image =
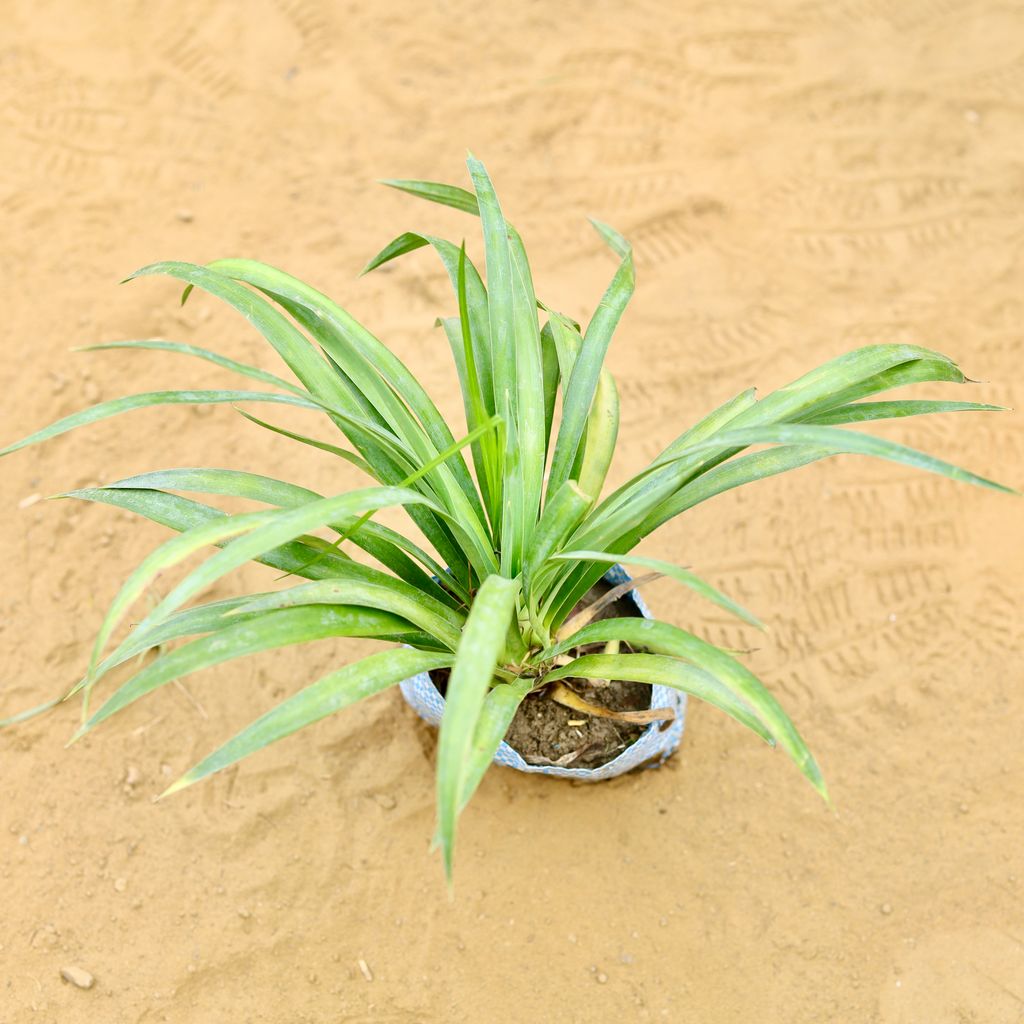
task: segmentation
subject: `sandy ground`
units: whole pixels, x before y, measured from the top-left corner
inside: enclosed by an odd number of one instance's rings
[[[716,712],[694,708],[680,754],[665,769],[588,788],[493,771],[463,823],[454,903],[427,848],[432,822],[432,737],[392,691],[168,802],[151,802],[169,779],[282,696],[357,651],[344,642],[237,664],[158,693],[67,753],[73,709],[0,736],[0,1022],[523,1022],[849,1022],[857,1024],[1010,1024],[1024,1020],[1024,777],[1020,602],[1024,531],[1020,502],[882,464],[846,458],[722,497],[648,540],[644,550],[694,565],[766,618],[772,633],[758,641],[663,581],[647,595],[661,615],[732,646],[760,643],[750,662],[784,701],[820,756],[839,809],[830,815],[790,765]],[[375,187],[378,176],[462,179],[465,148],[484,156],[531,251],[539,288],[557,308],[589,316],[614,265],[583,219],[594,213],[626,232],[638,249],[639,289],[610,355],[625,401],[616,482],[702,413],[751,383],[767,390],[855,344],[905,339],[945,350],[986,383],[950,396],[1021,405],[1024,223],[1024,7],[966,0],[810,0],[800,3],[322,4],[306,0],[149,3],[4,1],[0,51],[0,264],[4,268],[0,436],[5,441],[95,400],[156,387],[227,383],[219,370],[157,354],[69,354],[68,346],[116,338],[168,335],[277,367],[241,318],[199,297],[179,312],[170,282],[115,283],[152,259],[254,255],[322,285],[407,359],[452,414],[459,405],[435,315],[453,309],[445,278],[426,254],[359,282],[362,261],[407,227],[474,239],[474,223]],[[200,464],[255,469],[330,492],[357,482],[329,458],[268,437],[227,410],[140,412],[5,460],[0,478],[0,715],[47,698],[77,678],[104,608],[128,571],[166,534],[111,510],[24,499],[151,468]],[[1024,419],[1009,414],[905,423],[883,432],[1021,486]],[[60,981],[69,964],[96,976],[89,992]],[[241,580],[256,586],[271,574],[254,567]]]

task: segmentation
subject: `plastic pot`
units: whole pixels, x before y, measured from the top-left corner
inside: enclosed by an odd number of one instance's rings
[[[666,728],[662,722],[651,723],[638,738],[611,761],[592,769],[528,764],[516,750],[503,741],[495,754],[494,762],[523,772],[595,781],[612,778],[641,767],[658,767],[679,747],[684,728],[687,698],[685,694],[668,687],[653,685],[652,690],[651,708],[673,708],[676,717]],[[435,726],[440,725],[446,701],[434,685],[427,672],[401,682],[400,688],[405,700],[425,720]],[[632,579],[621,566],[615,565],[602,578],[613,587]],[[651,618],[649,610],[637,592],[632,590],[625,596],[643,617]]]

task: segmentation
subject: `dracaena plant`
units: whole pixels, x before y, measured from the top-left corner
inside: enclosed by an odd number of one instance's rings
[[[505,218],[483,164],[469,158],[472,191],[434,183],[390,180],[397,189],[480,217],[487,284],[462,247],[432,235],[402,234],[369,263],[367,271],[421,247],[433,247],[453,282],[453,315],[442,320],[461,386],[468,430],[458,440],[412,372],[389,349],[324,294],[281,271],[251,260],[229,259],[202,266],[181,262],[154,263],[131,276],[166,275],[214,295],[242,313],[279,354],[295,382],[197,347],[160,340],[126,341],[100,347],[155,349],[199,357],[259,383],[261,390],[163,391],[106,402],[62,420],[1,451],[3,455],[97,420],[140,407],[184,403],[281,403],[320,414],[348,440],[348,449],[242,414],[253,423],[352,463],[369,478],[368,486],[325,497],[299,485],[248,472],[187,467],[153,472],[64,496],[126,508],[179,532],[130,574],[101,625],[87,672],[70,692],[83,698],[81,735],[159,686],[234,657],[328,637],[375,638],[391,645],[302,688],[196,765],[167,791],[179,790],[348,705],[424,671],[450,669],[437,755],[437,835],[449,874],[456,820],[479,783],[524,697],[561,680],[625,680],[669,686],[706,701],[785,750],[817,791],[828,798],[819,766],[775,697],[732,654],[670,623],[623,617],[586,622],[572,611],[614,562],[656,570],[756,626],[753,616],[683,567],[631,554],[638,542],[675,516],[723,491],[841,453],[867,454],[999,490],[1008,489],[921,452],[847,428],[850,424],[922,414],[996,408],[971,402],[863,401],[904,384],[966,380],[949,357],[906,344],[872,345],[834,359],[759,401],[746,390],[683,432],[627,482],[601,498],[618,431],[619,398],[604,364],[609,343],[634,287],[634,261],[626,239],[600,222],[593,225],[620,262],[587,327],[537,301],[522,238]],[[178,582],[113,651],[105,653],[123,616],[158,574],[211,545],[220,549]],[[279,589],[189,606],[191,599],[249,559],[276,568],[292,579]],[[91,690],[112,668],[155,648],[160,652],[94,709]],[[430,547],[372,520],[375,511],[402,505]],[[252,499],[259,510],[230,515],[178,492]],[[596,643],[620,652],[573,655],[582,645]],[[333,531],[330,543],[313,531]]]

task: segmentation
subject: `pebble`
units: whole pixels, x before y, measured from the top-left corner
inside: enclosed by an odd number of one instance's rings
[[[127,887],[127,879],[120,877],[114,880],[113,887],[119,893],[124,893]]]
[[[608,980],[608,975],[602,971],[598,971],[595,975],[596,981],[600,984],[606,984]]]
[[[60,968],[60,974],[63,980],[71,984],[80,989],[87,990],[93,988],[95,981],[94,977],[87,971],[82,968],[75,966],[69,966]]]
[[[967,814],[969,811],[969,804],[961,802],[959,805],[958,809],[961,814]]]
[[[372,972],[365,959],[360,958],[356,961],[360,971],[367,982],[372,982],[373,978]]]
[[[194,219],[194,215],[190,209],[183,208],[176,211],[176,216],[179,221],[183,223],[191,223]]]
[[[251,917],[251,913],[249,909],[242,907],[244,908],[239,908],[237,912],[239,917],[243,919],[248,919]]]
[[[21,510],[28,509],[42,500],[42,495],[37,492],[22,499],[18,503],[18,508]]]
[[[374,794],[374,801],[381,807],[386,810],[393,810],[397,805],[397,800],[389,794],[383,793]]]
[[[883,915],[890,915],[893,909],[891,903],[886,902],[881,905],[880,910]]]

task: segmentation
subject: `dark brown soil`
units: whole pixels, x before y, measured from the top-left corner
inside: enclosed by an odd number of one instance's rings
[[[641,735],[646,726],[585,715],[548,699],[542,691],[528,696],[520,707],[506,735],[506,741],[523,756],[528,763],[543,765],[556,764],[576,768],[596,768],[613,759]],[[651,688],[648,684],[614,681],[599,689],[582,680],[571,680],[568,684],[589,702],[615,710],[638,710],[650,708]]]
[[[505,737],[506,741],[531,764],[544,765],[556,764],[576,768],[596,768],[612,760],[641,735],[646,726],[587,715],[549,700],[543,690],[528,696],[520,707]],[[569,679],[564,682],[588,702],[617,711],[645,710],[651,706],[651,685],[641,683],[613,681],[598,687],[585,680]],[[638,616],[639,612],[631,599],[625,597],[604,608],[595,618]],[[573,613],[594,601],[611,588],[602,581],[591,589]],[[431,673],[436,688],[444,695],[447,687],[448,670]],[[575,655],[600,652],[601,645],[585,645],[570,652]]]

